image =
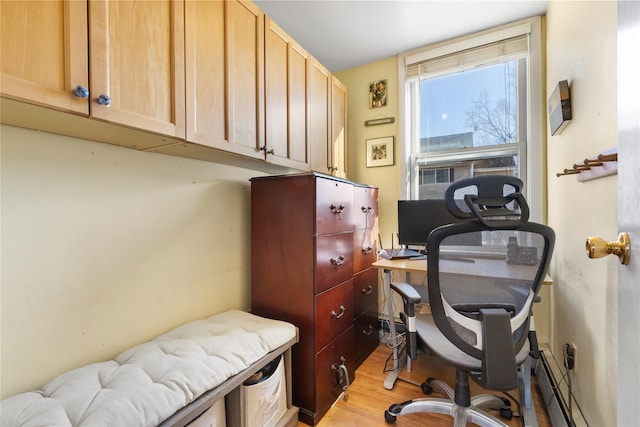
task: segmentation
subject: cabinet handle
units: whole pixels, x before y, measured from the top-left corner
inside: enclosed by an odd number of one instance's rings
[[[345,208],[342,204],[336,207],[333,203],[330,207],[332,213],[337,214],[339,214],[343,212]]]
[[[73,90],[74,97],[75,96],[81,98],[87,98],[89,95],[89,91],[86,87],[79,85]]]
[[[365,248],[362,248],[362,253],[366,255],[372,253],[373,249],[371,246],[369,246]]]
[[[333,309],[331,312],[331,317],[337,319],[341,318],[345,313],[346,312],[346,308],[342,305],[340,307],[340,314],[336,313]]]
[[[369,207],[362,206],[361,209],[363,213],[371,213],[373,208]]]
[[[345,257],[341,255],[336,259],[332,257],[330,260],[330,263],[337,266],[343,265],[345,261]]]
[[[366,289],[364,288],[361,290],[362,294],[369,295],[372,293],[373,289],[371,285],[368,285],[368,287]]]
[[[100,94],[97,99],[97,103],[101,105],[108,106],[111,104],[111,99],[108,95],[104,94]]]
[[[374,328],[372,327],[374,326],[370,325],[369,324],[368,329],[363,330],[362,333],[367,336],[371,335],[371,332],[372,334]]]

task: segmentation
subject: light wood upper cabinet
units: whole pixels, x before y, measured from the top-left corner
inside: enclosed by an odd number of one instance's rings
[[[331,162],[331,158],[329,153],[331,129],[331,73],[314,58],[310,56],[309,71],[309,141],[311,153],[311,169],[314,171],[329,174],[333,173]]]
[[[230,132],[229,137],[234,146],[234,151],[253,157],[264,143],[264,14],[254,3],[239,0],[225,1],[227,9],[227,76],[229,96]]]
[[[184,2],[169,0],[159,1],[112,1],[97,0],[89,2],[90,58],[90,87],[91,93],[90,113],[92,117],[120,124],[179,138],[185,137],[184,63]]]
[[[272,172],[299,170],[345,176],[346,91],[329,72],[271,20],[251,0],[29,0],[2,0],[0,4],[1,30],[1,85],[2,123],[120,145],[142,150],[225,163]]]
[[[300,169],[309,169],[309,161],[307,137],[307,84],[308,76],[307,69],[308,53],[270,19],[265,16],[265,93],[266,97],[265,114],[266,137],[264,150],[268,161]]]
[[[187,0],[185,4],[186,58],[187,141],[197,144],[233,152],[250,157],[260,158],[263,154],[259,148],[264,145],[264,88],[263,84],[264,74],[264,15],[254,3],[236,0],[222,1],[199,1]]]
[[[346,178],[347,111],[347,92],[346,87],[318,62],[312,58],[309,67],[309,106],[310,114],[309,133],[311,156],[311,170],[340,177]]]
[[[187,140],[214,147],[228,143],[228,120],[226,72],[225,67],[225,2],[217,1],[186,1],[185,6],[185,18],[186,96]]]
[[[75,97],[72,92],[76,86],[89,87],[88,69],[87,28],[87,4],[83,1],[21,1],[1,1],[0,6],[1,31],[0,38],[1,83],[0,92],[6,97],[77,113],[88,114],[89,110],[87,98]]]
[[[331,113],[331,137],[330,148],[331,164],[334,176],[346,178],[347,160],[346,154],[347,150],[347,88],[333,75],[331,84],[332,90],[331,102],[332,106]]]

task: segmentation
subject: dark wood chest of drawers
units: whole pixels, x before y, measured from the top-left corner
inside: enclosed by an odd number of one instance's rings
[[[251,306],[254,314],[290,321],[299,328],[300,342],[293,347],[293,403],[300,408],[300,420],[314,426],[327,411],[349,381],[353,381],[355,369],[378,345],[377,305],[378,301],[378,272],[370,265],[376,260],[378,248],[377,235],[377,189],[321,174],[306,173],[302,174],[255,178],[251,180],[251,237],[252,271]]]

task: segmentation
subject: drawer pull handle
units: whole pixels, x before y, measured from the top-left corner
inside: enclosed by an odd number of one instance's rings
[[[369,295],[372,293],[373,289],[371,285],[368,285],[368,287],[366,289],[364,288],[361,290],[362,294]]]
[[[362,333],[367,336],[370,336],[374,329],[372,325],[370,325],[369,324],[368,329],[363,330]]]
[[[341,205],[337,206],[333,204],[330,207],[332,213],[337,214],[339,214],[343,212],[345,208],[344,205]]]
[[[336,259],[332,257],[330,260],[331,264],[338,266],[343,265],[345,261],[345,257],[341,255]]]
[[[362,249],[362,253],[366,255],[372,253],[373,249],[371,246],[367,246],[369,247],[363,247]]]
[[[331,314],[332,318],[340,319],[345,313],[346,312],[346,308],[342,305],[340,307],[340,314],[339,314],[332,310]]]
[[[361,209],[363,213],[371,213],[372,211],[372,207],[369,206],[369,207],[362,206]]]

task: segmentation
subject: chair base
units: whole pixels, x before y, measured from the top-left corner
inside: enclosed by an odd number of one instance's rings
[[[485,394],[472,397],[469,406],[462,406],[455,403],[454,392],[449,385],[439,380],[428,380],[427,387],[432,388],[448,396],[450,399],[434,398],[420,398],[393,405],[385,412],[385,422],[390,423],[396,422],[396,417],[412,413],[421,413],[426,412],[443,414],[452,416],[454,420],[454,427],[466,427],[468,422],[485,427],[507,427],[509,426],[496,417],[483,411],[483,409],[493,409],[500,410],[509,420],[512,416],[510,401],[491,394]]]

